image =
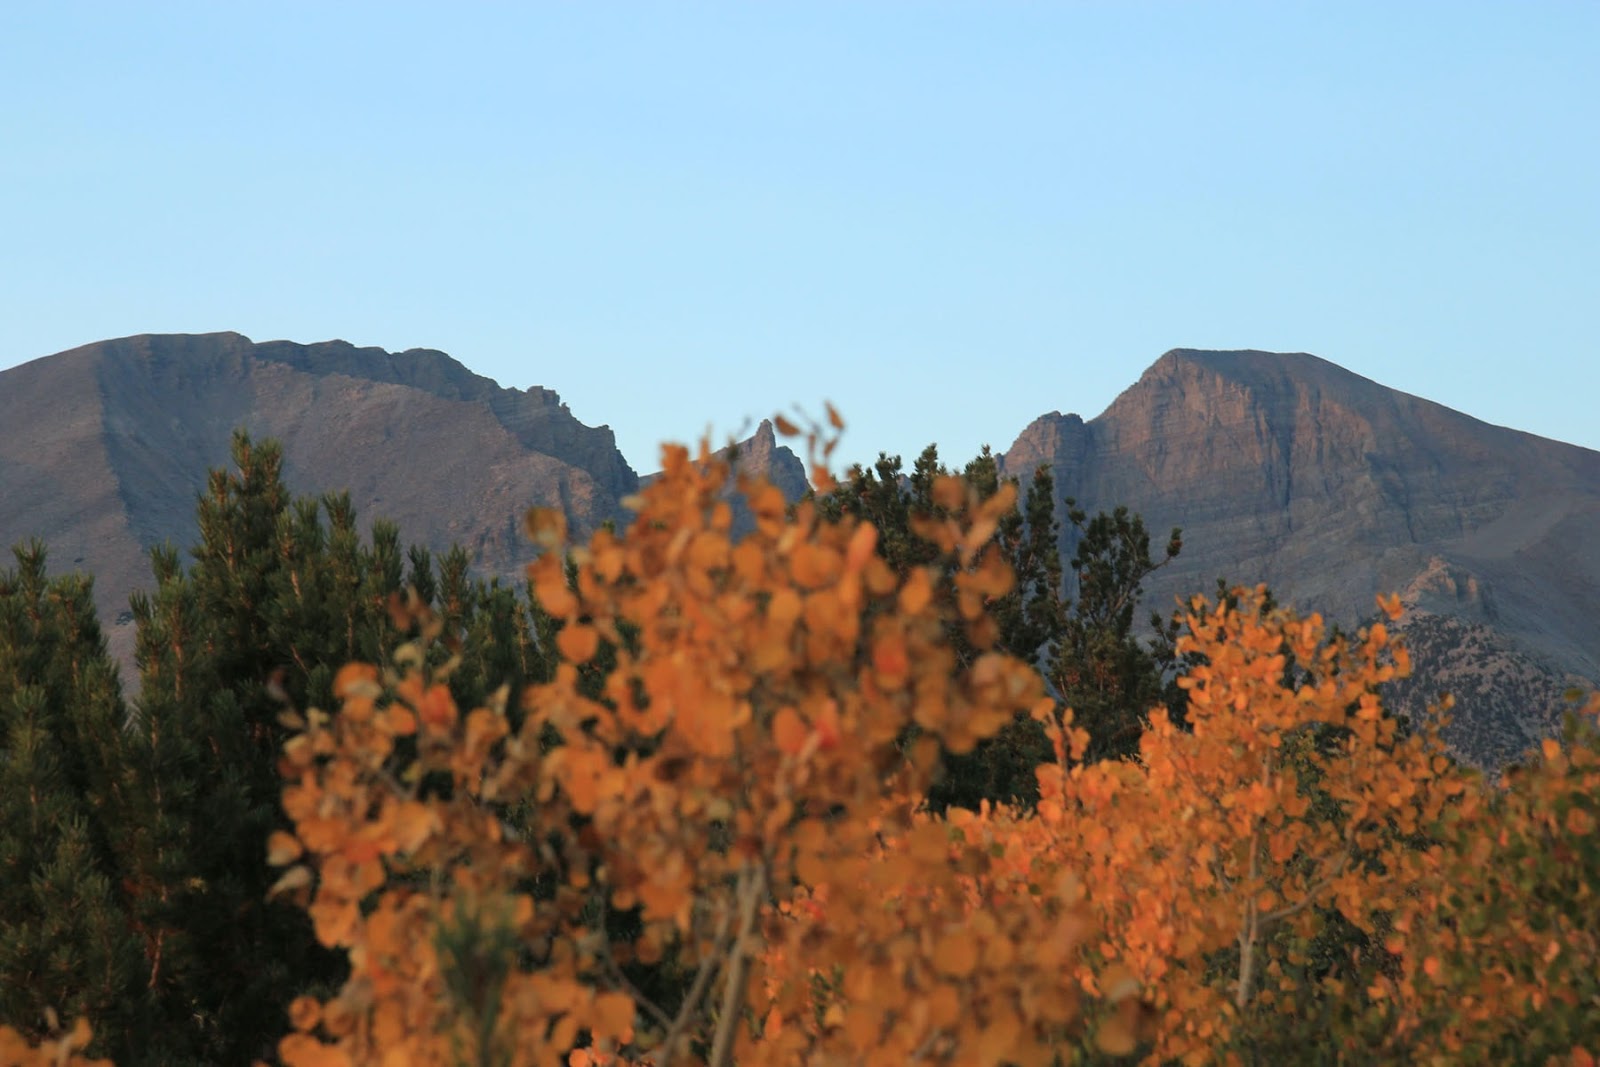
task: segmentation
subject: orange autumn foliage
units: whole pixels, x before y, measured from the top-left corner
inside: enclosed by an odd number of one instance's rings
[[[1406,847],[1402,839],[1438,819],[1442,804],[1462,791],[1430,730],[1402,740],[1395,721],[1381,715],[1372,688],[1408,668],[1405,655],[1377,623],[1351,641],[1329,640],[1319,619],[1260,611],[1260,594],[1241,594],[1238,603],[1194,602],[1180,650],[1202,658],[1181,683],[1190,691],[1189,730],[1178,730],[1159,709],[1152,712],[1138,761],[1075,765],[1088,741],[1067,713],[1049,723],[1059,761],[1039,768],[1042,798],[1035,813],[986,808],[978,814],[951,812],[948,832],[956,847],[986,848],[995,860],[963,882],[968,904],[984,922],[1085,899],[1093,920],[1091,950],[1067,975],[1118,1008],[1100,1027],[1096,1045],[1107,1052],[1130,1052],[1151,1029],[1145,1012],[1155,1012],[1150,1059],[1210,1062],[1226,1044],[1235,1016],[1265,987],[1288,983],[1273,958],[1275,929],[1292,924],[1309,936],[1320,907],[1339,908],[1358,926],[1369,927],[1373,910],[1395,908],[1437,854]],[[1214,964],[1225,949],[1239,960],[1231,972]],[[1310,744],[1318,727],[1339,731],[1319,747]],[[891,895],[897,909],[918,895]],[[1129,998],[1144,989],[1148,1004]]]
[[[1328,636],[1319,617],[1263,610],[1260,590],[1219,603],[1194,600],[1177,650],[1201,658],[1179,682],[1188,692],[1188,729],[1179,730],[1160,708],[1151,712],[1137,762],[1041,767],[1040,820],[1053,838],[1050,848],[1079,864],[1101,936],[1082,977],[1091,985],[1108,973],[1131,976],[1151,990],[1160,1035],[1150,1058],[1208,1062],[1238,1016],[1258,995],[1291,994],[1294,987],[1277,960],[1279,927],[1291,927],[1305,940],[1315,932],[1321,908],[1336,909],[1357,928],[1371,931],[1373,912],[1394,910],[1436,855],[1410,846],[1406,838],[1435,823],[1449,797],[1461,791],[1432,728],[1402,738],[1397,721],[1384,715],[1374,688],[1409,671],[1408,657],[1378,621],[1351,639]],[[1229,969],[1215,966],[1216,954],[1227,951],[1236,962]]]
[[[30,1042],[10,1026],[0,1026],[0,1067],[110,1067],[110,1060],[87,1058],[82,1052],[90,1043],[92,1035],[88,1023],[80,1018],[70,1029],[36,1044]]]
[[[1572,717],[1563,740],[1548,739],[1494,789],[1470,788],[1439,830],[1438,871],[1407,900],[1397,923],[1398,974],[1379,980],[1386,1010],[1380,1022],[1394,1056],[1426,1062],[1496,1061],[1593,1063],[1600,1046],[1600,927],[1594,922],[1600,867],[1600,694],[1593,694]]]
[[[555,677],[512,707],[504,691],[478,709],[456,706],[441,623],[411,606],[395,606],[421,633],[386,665],[348,664],[335,679],[338,708],[285,716],[298,731],[281,753],[290,831],[270,835],[267,858],[284,871],[274,891],[304,905],[323,944],[346,952],[352,975],[335,995],[295,999],[277,1055],[286,1067],[473,1064],[620,1067],[905,1063],[1054,1065],[1091,1050],[1159,1062],[1241,1062],[1242,1034],[1266,1014],[1307,1003],[1292,957],[1335,915],[1371,938],[1370,989],[1318,988],[1345,1000],[1317,1052],[1337,1062],[1593,1062],[1600,1028],[1600,938],[1591,919],[1600,871],[1600,732],[1585,726],[1490,792],[1445,757],[1432,727],[1408,735],[1383,710],[1375,688],[1410,666],[1382,621],[1347,639],[1328,634],[1319,618],[1263,610],[1260,591],[1192,603],[1179,653],[1192,657],[1185,727],[1152,710],[1136,760],[1082,765],[1088,736],[1047,697],[1033,667],[997,653],[989,607],[1015,580],[990,541],[1012,491],[981,501],[961,477],[934,486],[943,517],[917,520],[917,533],[959,561],[952,597],[936,596],[932,570],[893,574],[878,556],[873,526],[787,505],[773,485],[733,474],[703,443],[697,456],[670,447],[628,530],[571,545],[559,513],[530,514],[529,531],[546,551],[528,572],[542,607],[557,618]],[[1039,768],[1038,808],[920,811],[940,749],[963,752],[1024,713],[1043,723],[1058,758]],[[86,1023],[65,1032],[36,1047],[0,1027],[0,1067],[90,1067]],[[680,970],[682,1003],[655,1004],[629,976],[664,963]],[[730,487],[748,502],[754,531],[735,540]],[[813,461],[834,443],[814,427]],[[976,654],[958,659],[954,633]]]
[[[963,560],[963,595],[948,613],[926,595],[926,573],[899,580],[874,551],[876,529],[853,521],[823,522],[809,501],[790,510],[776,488],[759,479],[738,479],[756,528],[735,542],[726,467],[703,443],[698,457],[669,446],[662,476],[642,492],[630,529],[569,547],[559,514],[533,513],[529,531],[547,550],[529,571],[541,605],[562,621],[555,680],[528,692],[520,721],[503,705],[458,712],[416,645],[402,650],[393,668],[350,666],[338,677],[336,713],[309,712],[284,752],[285,806],[295,831],[271,842],[274,861],[289,865],[278,888],[305,901],[322,943],[347,950],[353,974],[336,997],[297,1002],[280,1054],[285,1064],[454,1063],[553,1064],[610,1057],[748,1064],[937,1059],[955,1063],[1049,1063],[1051,1043],[1072,1024],[1078,1007],[1070,966],[1086,930],[1081,900],[991,917],[971,912],[966,887],[997,861],[990,849],[960,846],[942,825],[913,817],[913,800],[926,790],[940,744],[962,752],[1018,715],[1048,707],[1035,670],[995,651],[981,603],[1009,588],[1009,571],[988,539],[1011,493],[980,501],[959,477],[938,486],[959,514],[926,530]],[[694,976],[675,1014],[646,1001],[624,976],[625,967],[670,956]],[[845,982],[819,1018],[814,987],[772,966],[786,955]],[[825,891],[828,922],[797,926],[773,902]],[[624,936],[606,926],[606,909],[635,913],[638,926]],[[979,655],[959,664],[948,638],[960,627]],[[603,649],[612,659],[601,675],[589,667]]]

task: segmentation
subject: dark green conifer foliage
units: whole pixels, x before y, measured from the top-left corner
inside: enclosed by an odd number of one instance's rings
[[[15,549],[17,569],[0,570],[0,1021],[38,1038],[50,1029],[50,1012],[63,1019],[85,1016],[110,1024],[94,1045],[97,1054],[125,1054],[115,1037],[143,1007],[138,980],[145,964],[141,944],[126,921],[121,855],[128,814],[129,788],[125,715],[115,666],[108,655],[94,611],[90,580],[79,576],[47,578],[45,548],[38,543]]]
[[[1079,541],[1070,569],[1078,600],[1068,600],[1058,543],[1060,533],[1052,474],[1045,465],[1034,471],[1018,508],[1002,520],[994,536],[1017,577],[1014,590],[989,608],[999,631],[999,648],[1038,665],[1064,704],[1075,708],[1078,724],[1089,730],[1091,760],[1135,752],[1145,713],[1158,702],[1170,705],[1181,715],[1181,692],[1170,683],[1172,623],[1154,618],[1155,638],[1148,647],[1133,633],[1133,619],[1148,575],[1177,555],[1182,543],[1175,528],[1160,562],[1151,558],[1144,520],[1122,508],[1090,518],[1068,498],[1065,505]],[[878,526],[880,553],[900,575],[916,566],[935,565],[940,573],[937,596],[953,597],[954,558],[945,558],[912,531],[916,517],[941,517],[932,492],[936,478],[950,473],[931,444],[919,457],[910,475],[903,475],[901,458],[881,454],[872,468],[852,468],[837,491],[818,503],[825,517],[852,514]],[[1022,717],[966,755],[944,755],[942,773],[928,797],[935,811],[952,805],[976,808],[983,800],[1031,804],[1038,798],[1034,766],[1053,758],[1040,726]],[[985,500],[1003,484],[998,462],[987,447],[960,471]],[[962,657],[974,653],[961,632],[951,632],[952,643]]]
[[[1062,628],[1061,567],[1056,542],[1058,530],[1053,511],[1053,483],[1048,468],[1041,467],[1031,479],[1023,505],[1003,519],[994,535],[1017,577],[1015,589],[990,608],[999,630],[998,647],[1014,655],[1036,663]],[[942,517],[944,513],[932,497],[935,480],[952,472],[938,458],[937,446],[929,445],[919,456],[909,477],[902,474],[902,459],[881,454],[871,470],[856,466],[835,493],[818,502],[824,516],[853,515],[870,521],[879,529],[879,553],[902,576],[915,567],[932,565],[937,569],[936,596],[954,599],[955,556],[942,557],[935,546],[914,534],[914,519]],[[1040,727],[1021,717],[969,754],[944,754],[942,774],[930,792],[929,804],[938,811],[952,805],[975,808],[983,800],[1031,803],[1038,795],[1033,768],[1051,754]],[[960,472],[987,500],[1004,484],[996,459],[987,447]],[[975,654],[964,633],[957,627],[949,635],[959,658],[971,659]]]
[[[148,829],[137,850],[137,907],[161,1009],[147,1014],[145,1063],[244,1063],[267,1056],[287,1025],[283,1011],[292,997],[342,980],[341,958],[316,946],[304,911],[266,897],[276,875],[266,864],[266,838],[282,821],[277,760],[286,731],[277,719],[286,706],[332,708],[332,679],[341,665],[353,659],[381,663],[407,634],[405,617],[390,606],[409,584],[423,590],[448,621],[440,659],[459,649],[467,656],[451,680],[459,699],[470,707],[502,684],[521,685],[546,669],[533,640],[533,611],[511,591],[470,577],[466,552],[452,551],[435,573],[432,555],[417,547],[403,554],[394,524],[375,523],[370,546],[362,543],[348,494],[294,500],[283,484],[281,449],[241,434],[235,435],[232,469],[214,471],[198,506],[200,539],[187,572],[170,548],[153,553],[157,589],[134,599],[141,681],[138,716],[149,805]]]
[[[1180,530],[1174,528],[1159,562],[1150,555],[1150,539],[1142,518],[1120,506],[1109,514],[1102,512],[1091,518],[1068,497],[1068,517],[1080,537],[1070,565],[1078,594],[1047,665],[1046,676],[1062,703],[1075,711],[1075,723],[1091,735],[1086,760],[1128,757],[1136,753],[1148,710],[1158,705],[1167,705],[1181,722],[1182,692],[1163,677],[1161,653],[1152,649],[1171,639],[1170,624],[1154,613],[1150,621],[1156,632],[1156,645],[1148,647],[1132,630],[1146,577],[1178,556],[1182,546]]]
[[[349,513],[331,509],[331,534],[322,528],[317,501],[293,503],[281,479],[281,451],[272,443],[255,444],[242,434],[235,437],[232,470],[215,470],[198,506],[200,540],[186,573],[171,548],[153,553],[156,591],[133,598],[141,679],[138,722],[147,745],[147,787],[152,808],[151,835],[140,855],[140,905],[149,912],[153,981],[163,1009],[149,1020],[150,1063],[246,1063],[268,1053],[284,1027],[283,1008],[295,993],[341,978],[338,958],[316,946],[304,912],[265,897],[275,877],[265,859],[266,836],[281,823],[276,757],[286,733],[276,720],[285,698],[298,704],[326,691],[355,631],[367,636],[380,621],[360,596],[359,561]]]

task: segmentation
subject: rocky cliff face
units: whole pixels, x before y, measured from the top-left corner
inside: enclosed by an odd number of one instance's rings
[[[1124,504],[1142,514],[1158,539],[1173,525],[1184,528],[1184,552],[1147,590],[1153,607],[1214,587],[1216,579],[1269,584],[1281,598],[1350,625],[1370,616],[1377,592],[1402,593],[1420,677],[1395,697],[1415,712],[1445,688],[1460,700],[1453,739],[1476,760],[1502,762],[1554,728],[1568,684],[1600,677],[1600,454],[1491,425],[1367,380],[1310,355],[1176,350],[1162,357],[1103,413],[1090,421],[1057,412],[1035,420],[1001,458],[1006,471],[1027,477],[1040,462],[1053,466],[1058,490],[1092,510]],[[0,546],[42,536],[55,568],[91,570],[113,647],[128,663],[132,646],[127,595],[149,581],[146,550],[166,540],[186,549],[195,540],[194,499],[210,467],[224,464],[235,427],[284,442],[288,482],[302,493],[347,488],[364,519],[392,518],[406,538],[440,548],[462,543],[485,573],[514,574],[529,557],[520,519],[529,505],[561,506],[580,537],[607,519],[628,520],[621,504],[642,482],[617,451],[610,429],[582,425],[549,389],[505,389],[436,351],[389,352],[342,343],[255,343],[237,334],[140,336],[93,344],[0,373]],[[804,467],[764,423],[738,447],[741,465],[762,469],[792,498],[806,491]]]
[[[1169,606],[1176,597],[1213,589],[1217,578],[1270,585],[1280,598],[1349,624],[1371,616],[1376,593],[1400,592],[1430,651],[1418,671],[1460,691],[1454,740],[1477,758],[1496,762],[1522,751],[1529,728],[1539,735],[1557,720],[1567,680],[1600,676],[1600,454],[1501,428],[1385,387],[1310,355],[1176,350],[1162,357],[1103,413],[1089,422],[1056,413],[1034,421],[1003,456],[1007,472],[1027,475],[1041,462],[1053,465],[1059,491],[1092,510],[1125,504],[1142,514],[1158,538],[1174,525],[1184,529],[1184,553],[1150,584],[1151,603]],[[1413,711],[1433,692],[1415,684],[1403,695]]]
[[[532,554],[522,535],[522,516],[529,506],[561,507],[578,537],[609,519],[628,520],[619,501],[637,491],[640,479],[617,450],[611,429],[582,425],[550,389],[505,389],[434,350],[393,353],[335,341],[307,346],[280,341],[257,344],[236,333],[133,337],[90,345],[0,372],[0,546],[42,536],[50,547],[53,568],[92,571],[110,642],[126,666],[132,659],[128,594],[150,582],[146,551],[167,540],[185,549],[195,541],[194,504],[210,468],[226,464],[235,427],[284,443],[286,480],[298,493],[347,489],[365,522],[381,516],[397,522],[404,538],[440,549],[462,543],[485,574],[515,575]],[[770,428],[752,440],[750,461],[771,469],[781,485],[792,482],[800,461],[771,440]]]

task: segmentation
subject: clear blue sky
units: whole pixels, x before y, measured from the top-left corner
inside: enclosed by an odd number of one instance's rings
[[[850,419],[849,459],[939,442],[947,458],[966,458],[985,440],[1003,449],[1033,416],[1056,409],[1095,415],[1168,347],[1246,347],[1306,351],[1485,419],[1600,448],[1600,7],[1599,3],[822,3],[788,4],[0,3],[0,367],[121,334],[237,330],[255,338],[441,348],[507,386],[548,385],[588,424],[610,423],[636,469],[654,469],[654,443],[831,397]]]

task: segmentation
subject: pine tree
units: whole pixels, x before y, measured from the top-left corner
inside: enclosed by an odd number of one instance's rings
[[[951,516],[933,492],[937,480],[953,473],[940,461],[936,445],[929,445],[919,456],[910,475],[903,475],[901,457],[881,454],[872,469],[854,467],[834,493],[820,502],[822,515],[836,520],[844,514],[872,522],[879,532],[878,551],[898,577],[904,577],[917,567],[932,567],[936,573],[935,597],[952,608],[959,596],[959,562],[954,552],[945,552],[917,531]],[[1040,467],[1030,481],[1025,503],[1000,517],[993,536],[1015,576],[1013,589],[987,606],[985,625],[993,625],[997,649],[1034,664],[1059,636],[1063,624],[1062,577],[1053,507],[1053,482],[1048,468]],[[1033,769],[1051,751],[1038,724],[1023,716],[967,754],[943,753],[941,772],[929,793],[929,803],[936,811],[952,806],[975,808],[984,800],[1029,803],[1037,795]],[[986,447],[959,472],[980,501],[989,501],[1004,484],[1019,485],[1015,477],[1003,478],[993,453]],[[948,637],[960,664],[971,664],[976,651],[960,625],[952,624]]]
[[[1039,667],[1063,704],[1077,710],[1076,722],[1091,734],[1090,760],[1127,755],[1136,750],[1144,714],[1161,703],[1181,722],[1182,696],[1173,683],[1172,623],[1154,618],[1155,638],[1148,646],[1133,632],[1134,615],[1147,577],[1181,550],[1180,531],[1173,529],[1162,560],[1153,560],[1143,519],[1123,508],[1089,518],[1069,497],[1065,503],[1079,543],[1069,569],[1078,599],[1069,600],[1058,545],[1060,531],[1051,471],[1043,465],[1033,472],[1024,498],[1016,476],[1002,477],[997,460],[986,446],[960,473],[985,501],[1007,481],[1017,487],[1022,503],[999,521],[993,536],[1016,577],[1014,589],[987,607],[999,649]],[[902,577],[915,567],[932,566],[939,572],[938,594],[948,602],[956,596],[956,559],[917,534],[919,525],[949,517],[932,493],[936,479],[951,472],[929,444],[906,476],[900,457],[881,454],[871,469],[856,466],[820,507],[826,517],[848,515],[871,521],[880,530],[879,553]],[[1032,805],[1038,794],[1033,767],[1051,758],[1051,750],[1037,722],[1019,719],[966,755],[943,754],[943,771],[928,799],[936,811],[952,806],[975,808],[984,800]],[[949,636],[963,662],[970,662],[973,648],[958,631]]]
[[[113,1034],[141,1009],[138,983],[143,961],[141,946],[125,922],[120,846],[128,815],[127,736],[116,668],[109,656],[94,612],[90,581],[79,576],[47,578],[45,548],[38,543],[15,549],[17,569],[0,571],[0,1022],[38,1038],[53,1028],[51,1018],[93,1017],[108,1024],[94,1050],[122,1055]]]
[[[1089,733],[1090,741],[1085,757],[1090,762],[1136,754],[1147,712],[1157,705],[1169,707],[1175,722],[1182,723],[1182,694],[1163,674],[1159,651],[1145,644],[1133,632],[1134,616],[1148,576],[1178,556],[1182,546],[1180,529],[1172,529],[1161,561],[1151,557],[1149,535],[1142,518],[1120,506],[1109,514],[1102,512],[1092,518],[1067,497],[1068,517],[1080,538],[1070,565],[1078,594],[1049,659],[1046,676],[1062,703],[1074,710],[1076,725]],[[1150,619],[1159,644],[1164,638],[1169,644],[1173,633],[1158,614]]]
[[[150,832],[138,854],[141,919],[153,964],[150,981],[160,994],[161,1010],[149,1018],[148,1062],[244,1063],[268,1051],[283,1027],[283,1009],[295,992],[340,980],[339,961],[316,945],[304,915],[265,898],[273,881],[264,850],[268,834],[280,824],[275,765],[285,733],[275,720],[282,706],[268,688],[285,690],[301,700],[318,687],[328,659],[312,651],[333,644],[335,607],[321,595],[327,575],[315,507],[294,509],[281,479],[281,452],[269,442],[258,445],[241,435],[234,440],[235,471],[214,471],[198,509],[201,538],[187,573],[170,547],[153,553],[156,592],[134,597],[141,685],[138,720],[145,745],[144,786],[152,809]],[[282,639],[300,625],[307,628],[287,642]]]
[[[278,719],[287,706],[332,706],[336,667],[351,659],[383,660],[408,633],[404,612],[392,610],[409,584],[439,603],[454,636],[438,647],[472,648],[455,672],[462,699],[479,700],[505,682],[515,687],[543,677],[533,611],[510,590],[471,577],[466,552],[451,551],[436,576],[431,554],[417,547],[403,553],[393,523],[374,523],[370,545],[363,545],[347,493],[295,500],[283,483],[280,446],[235,436],[232,468],[213,471],[197,509],[201,537],[187,571],[170,547],[153,552],[156,590],[134,598],[141,690],[137,715],[146,828],[131,853],[137,865],[134,906],[160,1007],[142,1020],[142,1063],[243,1063],[267,1054],[286,1025],[284,1010],[294,995],[331,988],[345,973],[342,959],[317,945],[304,912],[266,898],[275,878],[267,864],[267,838],[286,823],[279,807],[278,763],[287,731]]]

